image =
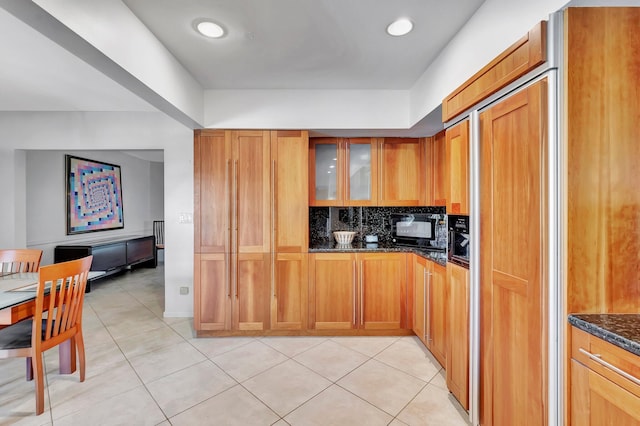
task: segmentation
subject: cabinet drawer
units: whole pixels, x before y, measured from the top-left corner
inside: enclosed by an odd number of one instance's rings
[[[640,397],[640,357],[637,356],[625,350],[576,328],[572,326],[572,357],[590,369],[620,386],[637,397]]]

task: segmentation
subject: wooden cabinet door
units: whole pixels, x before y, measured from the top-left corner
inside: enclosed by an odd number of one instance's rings
[[[194,133],[194,249],[196,253],[221,253],[230,252],[231,223],[232,181],[232,165],[230,140],[223,130],[201,130]]]
[[[236,272],[232,279],[233,299],[233,328],[239,330],[265,330],[269,328],[270,298],[270,253],[240,253],[231,255]]]
[[[350,329],[355,327],[356,321],[357,263],[355,253],[315,253],[309,255],[309,328],[318,330],[341,329]]]
[[[309,170],[308,165],[309,148],[308,143],[308,131],[271,131],[271,161],[272,203],[273,251],[277,253],[303,253],[308,251],[308,221],[309,213],[308,208],[309,192],[308,174]]]
[[[359,306],[358,310],[359,314],[358,322],[359,326],[365,329],[397,329],[406,328],[406,255],[401,253],[365,253],[358,255],[360,273],[358,286],[360,291],[358,296]]]
[[[343,163],[339,163],[344,166],[344,205],[359,206],[375,206],[378,202],[378,148],[377,139],[373,138],[350,138],[343,140],[343,146],[345,157]]]
[[[448,293],[447,333],[446,376],[447,386],[465,409],[469,408],[469,394],[468,390],[469,380],[469,271],[461,266],[449,263],[446,268]]]
[[[309,205],[314,206],[339,206],[343,205],[345,196],[344,191],[344,152],[342,139],[338,138],[323,138],[313,138],[309,140]]]
[[[547,332],[544,326],[548,290],[543,272],[547,270],[544,257],[546,236],[545,213],[546,188],[543,184],[547,150],[546,133],[546,79],[521,90],[483,112],[480,117],[481,143],[481,210],[480,249],[482,254],[480,263],[481,303],[481,344],[480,375],[483,380],[480,396],[480,422],[486,425],[514,424],[526,420],[526,424],[537,425],[545,424],[547,416],[546,410]]]
[[[274,281],[272,285],[271,322],[271,328],[275,330],[305,330],[307,326],[308,310],[308,255],[304,253],[274,253]]]
[[[594,425],[640,426],[640,398],[627,390],[590,369],[574,359],[571,359],[571,398],[570,405],[572,426]]]
[[[231,312],[230,261],[230,255],[223,253],[201,254],[195,253],[194,288],[194,329],[199,330],[229,330],[231,326]]]
[[[424,199],[426,181],[425,166],[422,162],[424,146],[424,142],[417,138],[386,138],[380,139],[379,158],[379,168],[380,192],[378,206],[419,206]]]
[[[429,313],[430,317],[428,322],[429,326],[428,334],[429,338],[428,345],[429,349],[442,366],[446,366],[446,361],[447,355],[446,351],[448,338],[446,329],[447,317],[447,278],[446,267],[440,265],[430,261],[430,265],[431,273],[429,281]]]
[[[413,288],[414,292],[413,303],[413,331],[426,346],[427,344],[426,330],[427,302],[427,295],[426,291],[427,285],[427,260],[421,256],[413,255],[414,259],[413,264],[414,273],[413,271]]]
[[[446,195],[447,170],[446,163],[446,141],[445,132],[444,130],[425,141],[426,145],[426,158],[425,162],[427,170],[426,177],[426,205],[435,206],[446,206],[447,202]]]
[[[447,202],[447,213],[452,214],[469,215],[469,123],[467,119],[460,123],[446,130],[446,136],[447,192],[446,196]]]
[[[230,131],[231,144],[233,149],[233,162],[232,166],[233,180],[233,202],[232,207],[233,231],[235,245],[231,251],[241,253],[270,253],[271,229],[271,196],[270,173],[270,135],[268,131],[243,131]]]

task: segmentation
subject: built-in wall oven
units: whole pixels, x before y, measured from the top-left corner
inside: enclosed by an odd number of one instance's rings
[[[446,250],[446,220],[445,215],[423,213],[413,214],[408,213],[404,214],[391,214],[391,236],[394,243],[401,245],[414,247],[443,252]]]
[[[469,250],[470,246],[469,241],[469,216],[452,215],[448,215],[448,226],[449,230],[448,241],[448,261],[457,264],[466,268],[469,268]]]

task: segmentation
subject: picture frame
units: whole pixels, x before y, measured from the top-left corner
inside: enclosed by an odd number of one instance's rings
[[[124,214],[122,192],[121,168],[117,165],[69,155],[65,155],[66,171],[66,188],[67,200],[66,204],[67,214],[67,235],[71,235],[92,232],[120,229],[124,228]]]

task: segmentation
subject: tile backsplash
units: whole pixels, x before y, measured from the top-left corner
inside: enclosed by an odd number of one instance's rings
[[[445,214],[445,207],[435,206],[428,207],[309,207],[309,240],[311,245],[317,244],[334,239],[331,232],[341,230],[358,232],[353,241],[358,242],[363,240],[365,235],[377,235],[380,242],[387,242],[391,241],[390,217],[391,213],[420,213]]]

